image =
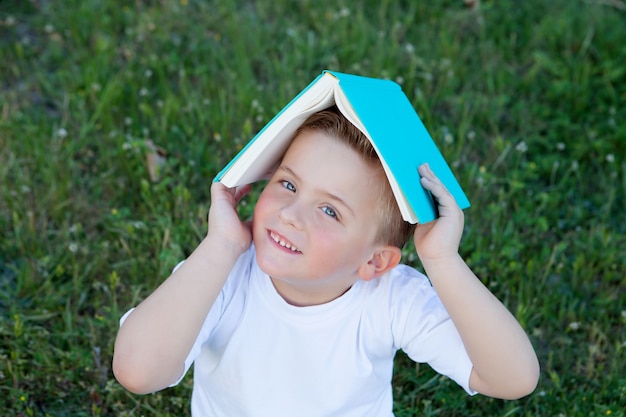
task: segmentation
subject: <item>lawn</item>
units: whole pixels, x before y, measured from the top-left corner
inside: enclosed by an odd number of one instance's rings
[[[191,374],[178,387],[146,397],[126,392],[113,378],[110,365],[119,316],[149,294],[205,235],[210,183],[216,172],[290,99],[325,68],[399,81],[471,199],[461,251],[470,266],[517,317],[531,337],[543,367],[539,386],[532,395],[514,402],[467,396],[458,386],[399,354],[394,378],[395,416],[626,416],[626,4],[620,0],[484,1],[475,9],[460,1],[250,1],[136,0],[132,2],[85,0],[0,0],[0,416],[188,416]],[[250,216],[254,194],[241,207],[242,216]],[[404,260],[420,267],[409,245]]]

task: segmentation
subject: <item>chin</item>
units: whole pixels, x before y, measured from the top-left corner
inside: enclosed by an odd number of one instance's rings
[[[257,247],[256,258],[257,263],[260,269],[266,274],[272,277],[282,274],[279,273],[279,269],[284,269],[284,265],[271,257],[265,254],[263,248]]]

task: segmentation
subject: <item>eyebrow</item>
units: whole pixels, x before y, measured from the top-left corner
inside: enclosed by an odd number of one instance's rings
[[[338,203],[343,206],[350,211],[353,216],[356,215],[354,211],[347,202],[340,197],[334,194],[324,190],[321,190],[322,194],[328,198]],[[286,172],[290,175],[294,177],[298,182],[302,182],[301,178],[290,168],[284,165],[280,165],[278,169]]]

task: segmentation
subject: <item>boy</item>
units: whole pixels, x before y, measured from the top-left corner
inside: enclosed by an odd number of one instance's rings
[[[119,382],[134,393],[149,393],[176,384],[195,361],[192,416],[393,416],[391,380],[394,353],[401,348],[414,360],[429,363],[435,370],[454,379],[468,392],[514,400],[533,391],[538,379],[538,362],[530,342],[515,318],[482,284],[457,253],[463,227],[463,213],[426,164],[418,169],[423,186],[432,193],[439,206],[440,219],[414,228],[402,220],[381,165],[365,136],[333,108],[311,116],[302,126],[257,201],[251,226],[237,218],[236,205],[249,188],[228,189],[218,183],[212,184],[208,234],[184,263],[152,294],[125,318],[116,341],[113,369]],[[429,278],[400,263],[402,245],[412,233],[419,258]]]

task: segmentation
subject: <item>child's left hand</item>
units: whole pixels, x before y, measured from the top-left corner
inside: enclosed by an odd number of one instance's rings
[[[525,332],[515,318],[499,300],[492,294],[476,276],[458,253],[459,246],[464,224],[464,215],[453,197],[425,163],[418,169],[423,187],[429,191],[438,205],[439,219],[417,226],[414,236],[416,250],[426,274],[455,325],[473,365],[469,383],[473,390],[492,397],[507,399],[517,399],[535,390],[539,375],[539,367],[536,355]]]
[[[464,224],[464,214],[457,204],[454,198],[436,176],[427,164],[423,164],[418,169],[422,186],[431,193],[438,207],[439,219],[423,224],[418,224],[414,234],[414,240],[416,251],[422,262],[426,260],[438,260],[457,255]]]

